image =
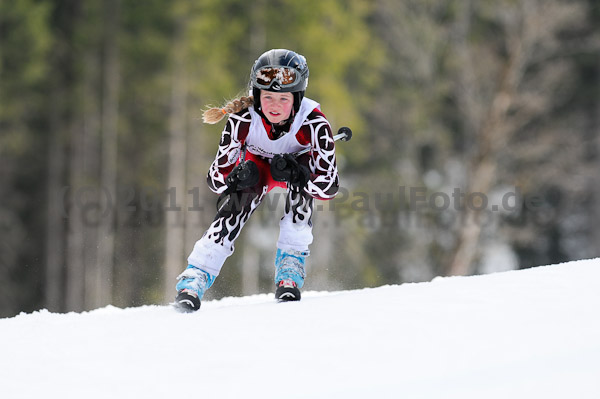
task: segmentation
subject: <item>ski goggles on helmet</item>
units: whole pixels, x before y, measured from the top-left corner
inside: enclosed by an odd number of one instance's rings
[[[279,86],[283,88],[297,84],[298,78],[298,72],[295,68],[289,67],[263,67],[253,73],[253,82],[255,86],[261,89],[270,89],[275,81]]]

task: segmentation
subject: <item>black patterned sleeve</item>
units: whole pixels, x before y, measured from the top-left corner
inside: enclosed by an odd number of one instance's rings
[[[209,169],[207,180],[209,188],[215,193],[220,194],[226,190],[225,178],[234,167],[239,157],[243,141],[247,135],[249,126],[251,120],[250,113],[246,110],[236,114],[231,114],[222,133],[218,150],[215,159]]]
[[[317,199],[324,200],[328,200],[334,198],[338,191],[339,185],[339,180],[335,152],[335,146],[330,125],[326,118],[319,112],[313,112],[304,124],[304,128],[310,128],[311,145],[312,149],[309,164],[311,172],[311,178],[305,190],[308,194]]]

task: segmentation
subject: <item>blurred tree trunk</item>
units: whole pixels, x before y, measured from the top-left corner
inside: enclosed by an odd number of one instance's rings
[[[93,298],[96,280],[98,226],[101,213],[98,207],[98,182],[100,158],[100,148],[99,143],[101,119],[101,106],[99,101],[100,73],[100,56],[98,34],[100,25],[96,3],[86,3],[81,18],[78,19],[75,34],[78,40],[75,47],[80,46],[81,56],[81,74],[72,84],[74,88],[74,102],[70,129],[69,180],[72,207],[69,216],[69,231],[67,237],[67,264],[66,309],[70,311],[81,311],[90,308],[94,302]],[[73,62],[78,62],[76,57]]]
[[[185,268],[185,201],[181,200],[188,195],[185,185],[186,179],[187,115],[187,75],[186,66],[187,46],[185,33],[188,21],[186,15],[181,15],[177,23],[172,48],[172,63],[171,98],[169,110],[169,141],[168,164],[168,182],[167,186],[170,195],[167,199],[168,203],[165,216],[166,226],[164,278],[164,300],[170,300],[174,294],[174,283],[178,274]],[[176,198],[178,203],[170,201]],[[172,209],[176,204],[178,210]]]
[[[99,274],[98,265],[98,230],[102,217],[97,195],[101,190],[99,183],[100,153],[100,136],[102,115],[99,88],[101,80],[101,60],[98,48],[93,48],[86,57],[84,79],[83,100],[84,109],[83,116],[84,120],[83,131],[84,138],[83,151],[85,181],[84,186],[93,188],[86,198],[85,205],[82,210],[84,239],[84,255],[81,265],[85,270],[84,309],[94,309],[97,295],[97,283]]]
[[[66,249],[65,304],[65,311],[80,311],[84,310],[85,286],[85,266],[84,259],[85,237],[85,229],[83,215],[83,204],[86,199],[84,189],[86,182],[85,165],[85,154],[86,136],[85,121],[81,107],[82,90],[79,75],[74,75],[72,81],[67,82],[72,92],[72,99],[68,122],[69,146],[68,160],[69,202],[68,227]],[[73,23],[75,26],[71,35],[75,36],[78,29],[77,25],[82,19],[78,16]],[[76,46],[70,43],[72,49]],[[75,56],[72,61],[76,64]]]
[[[53,99],[50,120],[50,144],[48,148],[48,184],[47,188],[48,206],[46,221],[46,265],[45,290],[45,307],[51,311],[63,311],[63,267],[65,262],[64,253],[65,244],[64,213],[67,205],[63,194],[64,181],[63,177],[65,165],[64,159],[65,155],[64,142],[64,122],[61,114],[64,107],[65,90],[61,87],[62,83],[57,83],[52,93]]]
[[[66,160],[70,126],[69,119],[73,116],[70,111],[73,97],[74,74],[73,53],[68,49],[72,48],[73,33],[79,12],[79,7],[63,4],[63,7],[57,7],[54,11],[54,20],[60,22],[60,29],[55,32],[51,64],[54,72],[51,79],[51,97],[49,115],[49,137],[47,174],[48,178],[47,193],[45,269],[44,291],[45,293],[44,306],[51,311],[64,311],[66,295],[65,277],[67,234],[66,223],[69,210],[65,177],[65,172],[68,165]]]
[[[101,141],[102,149],[101,170],[99,200],[101,216],[98,228],[98,252],[96,262],[93,290],[90,294],[90,304],[93,308],[109,304],[112,299],[112,289],[115,246],[115,231],[117,179],[118,120],[120,79],[118,41],[120,0],[109,0],[104,2],[104,44],[102,111],[102,137]]]
[[[84,154],[85,136],[83,133],[82,121],[78,119],[72,121],[69,128],[70,136],[69,174],[70,198],[71,208],[69,214],[67,241],[66,268],[66,296],[65,300],[66,310],[71,311],[80,311],[84,309],[84,281],[85,275],[84,252],[84,225],[82,212],[82,208],[76,201],[83,198],[82,191],[84,184],[85,177],[84,172]]]
[[[499,157],[503,149],[524,122],[536,116],[536,112],[524,108],[519,109],[517,124],[507,113],[518,102],[517,96],[523,95],[520,85],[537,39],[536,34],[541,28],[540,24],[548,24],[544,28],[552,27],[552,20],[541,20],[538,15],[543,5],[537,2],[524,0],[519,2],[518,12],[507,12],[503,20],[503,40],[506,53],[498,70],[494,93],[489,102],[482,96],[484,83],[477,79],[481,61],[472,41],[470,29],[472,16],[471,2],[459,2],[460,6],[454,43],[458,57],[459,86],[455,93],[462,112],[463,122],[467,130],[474,129],[475,146],[468,165],[468,185],[465,193],[467,197],[473,194],[487,197],[496,182]],[[457,243],[446,271],[447,275],[468,275],[474,272],[482,226],[481,218],[482,210],[479,203],[471,204],[463,204],[465,215],[464,220],[457,233]]]

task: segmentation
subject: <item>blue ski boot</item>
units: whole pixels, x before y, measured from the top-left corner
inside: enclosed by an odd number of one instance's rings
[[[306,256],[310,255],[308,251],[285,250],[278,249],[277,252],[275,262],[276,271],[274,280],[277,288],[276,289],[275,297],[279,302],[288,301],[298,301],[301,299],[300,288],[302,288],[306,274],[305,269]]]
[[[177,308],[185,312],[190,312],[197,311],[200,307],[202,298],[206,290],[211,287],[216,277],[201,269],[189,264],[185,271],[178,276],[179,281],[176,286],[178,293],[175,300]]]

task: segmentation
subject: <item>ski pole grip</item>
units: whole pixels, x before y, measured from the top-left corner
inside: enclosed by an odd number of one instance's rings
[[[348,127],[341,127],[338,131],[337,137],[338,136],[340,136],[340,140],[345,141],[350,141],[350,140],[352,137],[352,132],[350,128]]]
[[[275,164],[276,168],[281,171],[283,171],[287,166],[287,161],[282,157],[277,157]]]
[[[249,168],[245,163],[240,164],[241,166],[240,171],[239,169],[237,178],[241,181],[247,180],[250,176],[251,173]]]

